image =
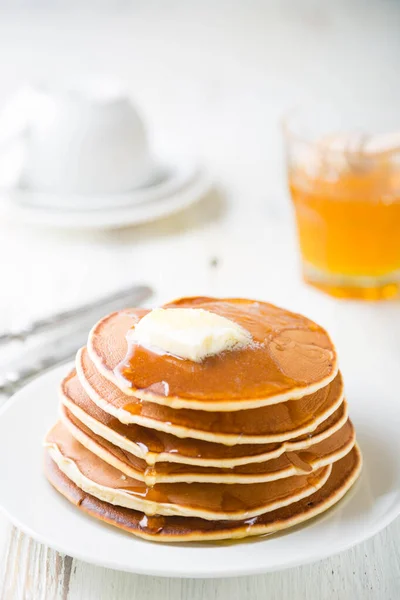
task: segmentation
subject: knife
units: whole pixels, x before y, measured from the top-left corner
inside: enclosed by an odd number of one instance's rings
[[[51,368],[73,360],[78,349],[84,345],[85,341],[75,343],[73,349],[69,348],[65,351],[55,354],[49,354],[31,364],[8,370],[0,374],[0,395],[11,396],[21,387],[27,383],[33,378]],[[0,400],[0,406],[3,404]]]
[[[17,340],[23,341],[32,336],[53,330],[57,332],[57,327],[70,323],[75,325],[79,324],[81,319],[85,319],[73,333],[69,333],[57,338],[53,336],[51,340],[41,344],[39,348],[35,349],[35,360],[23,361],[16,366],[12,366],[0,373],[0,394],[10,396],[23,385],[36,376],[53,367],[69,361],[73,359],[78,349],[87,342],[88,327],[84,324],[90,319],[94,323],[97,312],[102,314],[111,309],[116,310],[131,306],[139,305],[154,293],[150,287],[142,285],[136,285],[96,301],[33,323],[23,330],[3,334],[0,338],[0,344]]]
[[[138,306],[152,295],[153,291],[149,286],[143,285],[135,285],[119,291],[86,304],[50,316],[46,318],[34,321],[26,327],[15,331],[10,331],[0,334],[0,345],[17,340],[24,341],[31,336],[45,332],[57,327],[79,319],[88,319],[100,311],[106,312],[107,308],[121,309],[128,306]]]

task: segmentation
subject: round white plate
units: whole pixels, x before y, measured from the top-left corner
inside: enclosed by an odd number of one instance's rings
[[[185,208],[196,202],[209,191],[211,184],[210,178],[201,170],[193,166],[186,166],[178,170],[170,172],[169,176],[158,183],[148,187],[133,191],[129,194],[121,194],[113,197],[99,198],[93,200],[93,204],[89,205],[86,198],[80,204],[78,196],[71,197],[71,207],[67,209],[62,206],[57,206],[58,198],[54,203],[54,207],[50,206],[49,195],[38,194],[33,192],[15,189],[7,194],[3,194],[3,210],[6,214],[19,221],[44,226],[65,229],[77,228],[82,229],[105,229],[120,228],[144,223],[168,216]]]
[[[399,434],[400,412],[396,396],[386,397],[372,386],[349,381],[347,387],[351,411],[364,457],[364,468],[360,479],[350,493],[333,509],[306,524],[273,536],[232,543],[162,544],[144,541],[83,514],[50,486],[42,472],[43,455],[42,440],[47,430],[56,419],[58,406],[57,391],[58,383],[68,367],[62,366],[37,379],[16,394],[0,413],[0,505],[12,522],[37,540],[73,557],[110,568],[157,576],[182,577],[223,577],[253,574],[282,569],[321,559],[350,547],[373,535],[391,522],[400,513],[400,438]]]

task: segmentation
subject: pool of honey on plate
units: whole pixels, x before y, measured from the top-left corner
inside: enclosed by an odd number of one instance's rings
[[[312,174],[298,166],[292,168],[289,174],[289,185],[294,206],[305,280],[334,296],[375,300],[397,296],[400,290],[400,152],[395,159],[385,153],[381,156],[348,158],[347,162],[338,172],[329,168],[329,158],[320,170]]]

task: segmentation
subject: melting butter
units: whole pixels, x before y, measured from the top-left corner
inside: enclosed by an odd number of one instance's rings
[[[170,308],[166,309],[158,308],[146,314],[129,334],[128,341],[148,348],[157,352],[162,352],[195,362],[200,362],[205,358],[225,351],[243,348],[251,344],[252,340],[251,334],[245,329],[233,321],[217,314],[203,309],[181,308]]]

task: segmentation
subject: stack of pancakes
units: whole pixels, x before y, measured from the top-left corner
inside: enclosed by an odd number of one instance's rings
[[[335,349],[327,333],[319,326],[304,317],[268,304],[249,300],[202,298],[184,298],[165,306],[169,308],[202,308],[234,321],[250,332],[253,340],[251,346],[211,356],[198,363],[129,343],[129,333],[148,311],[143,309],[126,310],[106,316],[91,331],[87,346],[77,353],[75,369],[61,383],[61,418],[46,436],[46,474],[53,486],[72,502],[91,515],[142,537],[162,541],[185,541],[235,538],[269,533],[300,523],[328,509],[342,497],[356,480],[361,468],[361,459],[343,390]]]

